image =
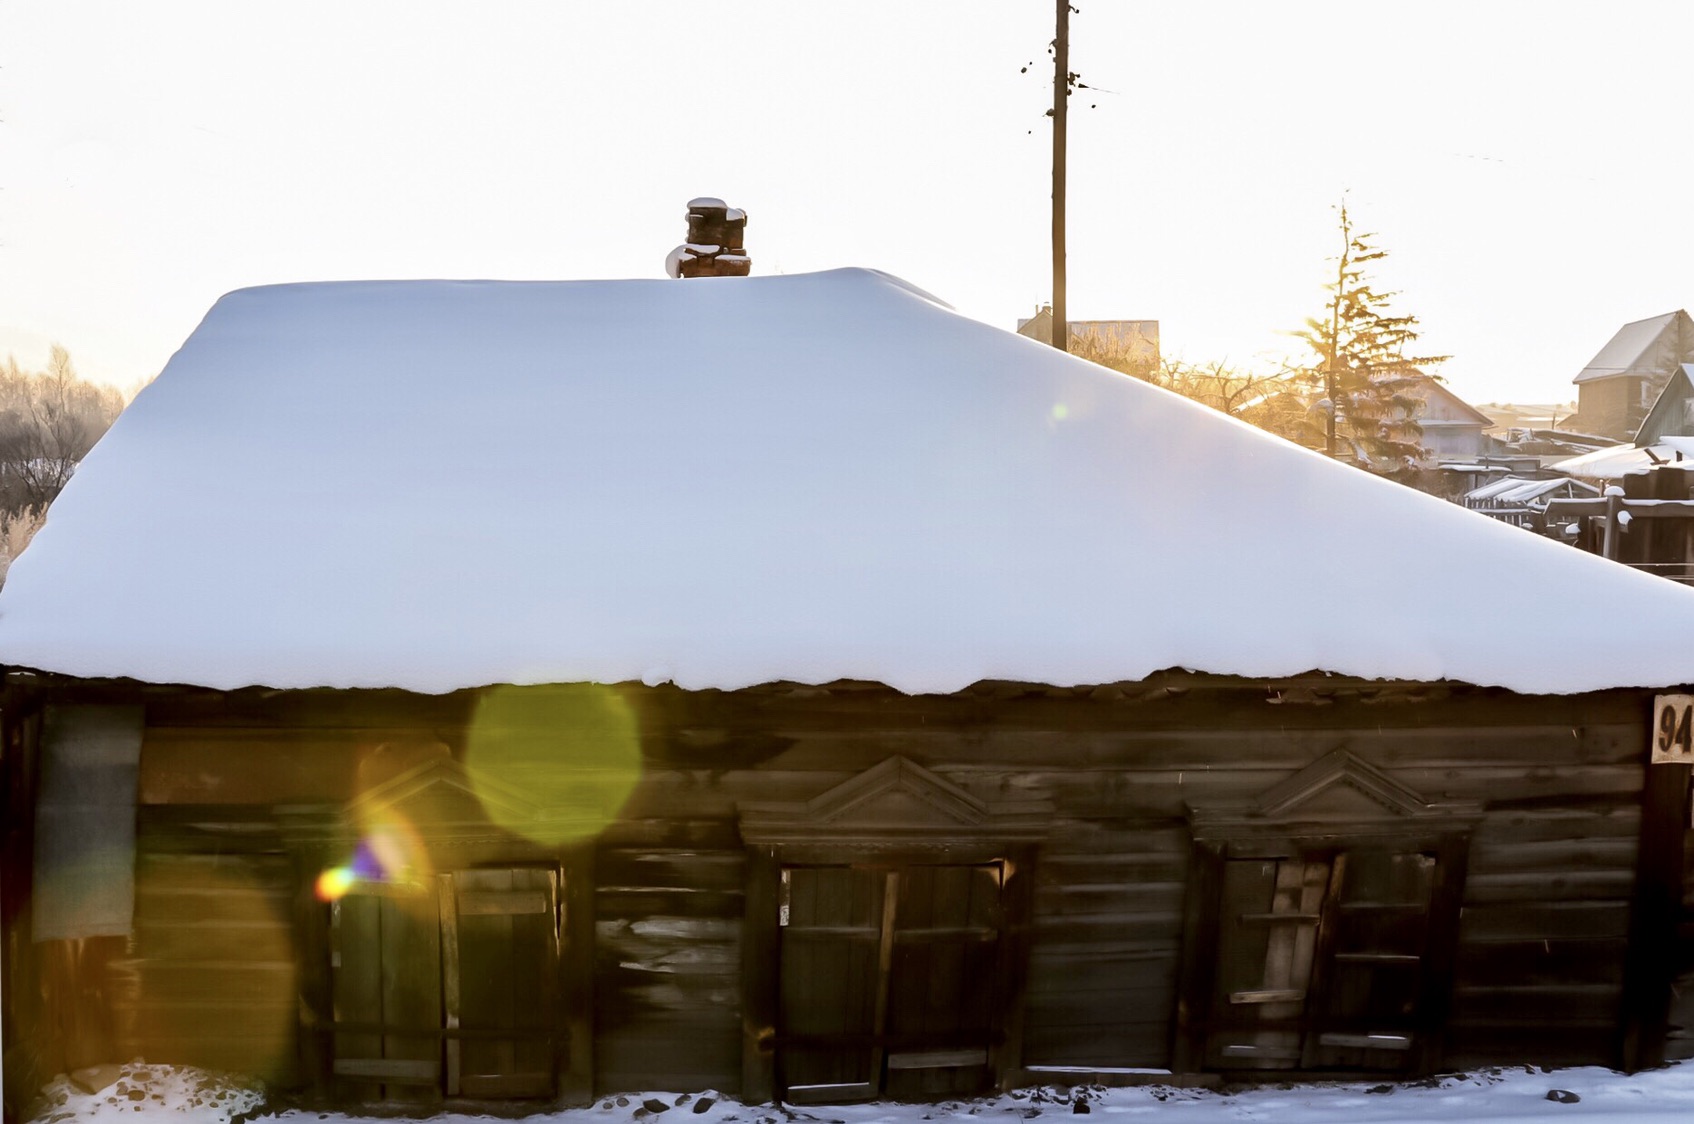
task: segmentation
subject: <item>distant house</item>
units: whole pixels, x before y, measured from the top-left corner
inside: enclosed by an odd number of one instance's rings
[[[7,1096],[26,1094],[56,1072],[127,1058],[256,1072],[319,1096],[411,1114],[521,1100],[546,1106],[618,1091],[713,1088],[757,1103],[953,1097],[1016,1084],[1414,1074],[1498,1063],[1647,1065],[1688,1054],[1690,902],[1688,806],[1694,595],[1326,459],[1157,388],[960,316],[894,277],[847,271],[701,281],[333,283],[248,289],[224,296],[94,452],[0,592],[0,910]],[[1502,589],[1533,610],[1500,620]]]
[[[1562,523],[1562,532],[1575,544],[1639,568],[1687,583],[1694,582],[1694,504],[1689,504],[1694,464],[1694,363],[1680,365],[1673,371],[1636,432],[1634,440],[1555,463],[1552,470],[1599,485],[1621,485],[1622,497],[1603,502],[1575,503],[1575,496],[1556,497],[1547,509],[1547,520]]]
[[[1110,364],[1143,377],[1158,371],[1160,362],[1159,320],[1073,320],[1069,323],[1072,340],[1071,350],[1095,361],[1118,359],[1119,363]],[[1019,320],[1017,330],[1019,334],[1048,344],[1052,343],[1052,314],[1050,306],[1043,306],[1034,317]]]
[[[1430,376],[1421,376],[1410,390],[1411,394],[1421,399],[1424,405],[1416,420],[1422,430],[1421,443],[1429,452],[1428,460],[1435,461],[1452,458],[1474,458],[1489,451],[1490,443],[1483,433],[1494,425],[1491,418],[1466,402],[1441,382]]]
[[[1596,481],[1616,481],[1633,472],[1645,472],[1658,465],[1681,462],[1694,456],[1694,363],[1685,363],[1673,370],[1633,435],[1633,439],[1556,462],[1549,466],[1552,470],[1569,476]]]
[[[1520,404],[1514,403],[1480,403],[1475,408],[1493,421],[1494,427],[1502,432],[1510,430],[1553,430],[1576,412],[1576,403],[1572,401],[1567,403]]]
[[[1578,415],[1566,421],[1566,428],[1606,436],[1618,441],[1630,441],[1678,365],[1694,361],[1694,321],[1685,310],[1677,311],[1624,325],[1573,379],[1578,388]]]
[[[1694,363],[1684,363],[1675,368],[1654,401],[1652,406],[1634,435],[1634,444],[1638,447],[1650,446],[1669,436],[1694,437]]]

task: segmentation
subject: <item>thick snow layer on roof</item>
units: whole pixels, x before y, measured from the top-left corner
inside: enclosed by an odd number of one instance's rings
[[[1681,362],[1682,346],[1677,336],[1690,319],[1684,310],[1677,311],[1623,325],[1617,332],[1571,381],[1578,384],[1625,374],[1655,375],[1667,363]]]
[[[1654,465],[1694,459],[1694,436],[1667,436],[1648,446],[1620,444],[1556,462],[1548,466],[1552,470],[1574,477],[1596,480],[1620,480],[1629,473],[1650,470]]]
[[[1539,692],[1694,683],[1694,648],[1641,637],[1694,635],[1694,593],[1331,462],[1161,390],[961,316],[886,274],[847,270],[803,276],[563,283],[423,282],[303,284],[228,294],[84,463],[0,594],[0,662],[55,672],[223,687],[397,686],[431,693],[497,682],[672,680],[687,688],[866,678],[910,692],[949,692],[985,678],[1073,684],[1131,680],[1168,667],[1254,677],[1322,670],[1366,677],[1459,681]],[[1530,602],[1565,606],[1559,614],[1499,620],[1496,593],[1504,577]]]

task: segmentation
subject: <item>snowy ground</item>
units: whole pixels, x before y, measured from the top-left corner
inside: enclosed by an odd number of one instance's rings
[[[1438,1120],[1527,1124],[1687,1121],[1694,1117],[1694,1063],[1627,1077],[1598,1067],[1557,1070],[1490,1070],[1402,1085],[1377,1084],[1265,1087],[1234,1093],[1149,1087],[1023,1090],[1009,1095],[930,1105],[877,1104],[799,1109],[748,1106],[712,1094],[645,1093],[602,1099],[591,1108],[528,1118],[538,1124],[620,1124],[664,1118],[685,1124],[913,1124],[923,1121],[1007,1121],[1101,1115],[1175,1124],[1418,1124]],[[273,1115],[257,1089],[199,1071],[135,1064],[124,1067],[119,1082],[95,1094],[82,1093],[62,1078],[47,1089],[49,1106],[36,1118],[37,1124],[169,1120],[172,1124],[226,1124],[259,1118],[302,1124],[345,1124],[359,1117],[295,1110]],[[434,1118],[442,1124],[476,1118],[449,1113]]]

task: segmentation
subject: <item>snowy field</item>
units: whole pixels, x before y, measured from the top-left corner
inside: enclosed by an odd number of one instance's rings
[[[1115,1089],[1094,1087],[1025,1089],[1005,1096],[921,1105],[876,1104],[795,1109],[749,1106],[711,1094],[646,1093],[601,1099],[594,1107],[527,1118],[539,1124],[617,1124],[661,1118],[694,1124],[916,1124],[920,1121],[1013,1121],[1093,1115],[1184,1124],[1291,1124],[1389,1124],[1447,1120],[1468,1122],[1509,1121],[1519,1124],[1646,1121],[1685,1122],[1694,1119],[1694,1065],[1686,1064],[1629,1077],[1596,1067],[1559,1070],[1489,1070],[1410,1083],[1267,1087],[1232,1093],[1152,1087]],[[62,1078],[47,1089],[49,1105],[36,1119],[36,1124],[169,1120],[174,1124],[235,1124],[251,1119],[344,1124],[358,1117],[299,1110],[272,1112],[259,1091],[198,1071],[136,1064],[124,1067],[118,1083],[94,1094],[81,1093]],[[447,1112],[434,1118],[443,1124],[478,1118]]]

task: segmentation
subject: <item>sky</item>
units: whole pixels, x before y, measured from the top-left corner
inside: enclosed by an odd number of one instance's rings
[[[1009,328],[1050,297],[1051,4],[1042,0],[769,0],[469,3],[446,0],[9,0],[0,7],[0,352],[37,367],[57,341],[89,377],[131,387],[156,373],[220,294],[242,286],[297,280],[422,277],[583,278],[662,276],[665,254],[683,238],[686,201],[711,194],[745,210],[755,274],[863,265],[895,273],[979,319]],[[1417,318],[1453,389],[1473,401],[1569,402],[1572,377],[1621,324],[1694,303],[1694,233],[1683,55],[1694,36],[1694,4],[1672,0],[1529,6],[1514,1],[1076,0],[1071,66],[1088,86],[1071,102],[1068,298],[1073,319],[1158,319],[1167,358],[1266,364],[1299,348],[1286,333],[1320,311],[1342,202],[1388,254],[1375,276]]]

